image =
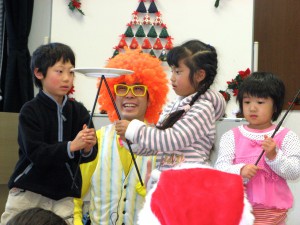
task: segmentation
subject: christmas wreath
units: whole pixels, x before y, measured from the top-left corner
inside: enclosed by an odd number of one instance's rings
[[[232,96],[237,96],[239,89],[245,78],[249,76],[251,72],[249,68],[248,68],[244,71],[239,71],[235,78],[230,81],[227,81],[227,85],[228,85],[226,90],[221,90],[219,91],[223,96],[227,102],[231,99],[231,96],[230,92],[234,95]]]
[[[80,0],[70,0],[68,6],[71,11],[77,10],[77,11],[83,15],[85,15],[83,11],[81,9],[81,4]]]

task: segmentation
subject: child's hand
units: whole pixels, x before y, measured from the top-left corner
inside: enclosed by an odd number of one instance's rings
[[[277,154],[276,149],[276,143],[272,138],[267,136],[267,135],[264,136],[265,139],[262,143],[262,147],[265,151],[265,153],[266,157],[270,160],[274,160]]]
[[[93,128],[88,128],[86,127],[88,126],[84,125],[82,130],[78,133],[74,140],[71,142],[70,149],[71,152],[77,151],[83,149],[84,149],[84,153],[88,153],[91,149],[96,143],[96,138],[95,129]]]
[[[158,181],[161,174],[161,171],[157,170],[159,169],[156,169],[152,170],[152,171],[148,181],[147,182],[147,191],[151,190],[153,187]]]
[[[115,129],[118,135],[122,136],[120,137],[125,136],[125,133],[130,122],[131,121],[123,120],[118,120],[117,122],[116,120]]]
[[[95,130],[94,128],[89,128],[88,130],[87,125],[84,124],[83,128],[84,134],[83,139],[87,145],[86,146],[84,149],[84,153],[89,153],[94,145],[96,144],[97,140]]]
[[[250,179],[255,176],[257,172],[259,169],[259,167],[255,165],[251,164],[247,164],[243,167],[242,168],[240,173],[243,178],[247,178]]]

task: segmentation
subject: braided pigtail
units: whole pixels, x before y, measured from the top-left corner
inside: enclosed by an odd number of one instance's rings
[[[201,88],[193,97],[190,102],[184,109],[176,111],[170,114],[162,124],[161,126],[157,126],[158,129],[164,130],[171,127],[181,118],[184,113],[188,111],[200,96],[202,94],[208,89],[205,88]]]
[[[180,119],[183,114],[184,114],[185,110],[179,110],[177,111],[176,111],[170,114],[162,124],[161,126],[157,126],[155,127],[161,130],[164,130],[171,127]]]

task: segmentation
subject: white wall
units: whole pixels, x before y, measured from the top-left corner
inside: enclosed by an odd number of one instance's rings
[[[34,4],[32,22],[31,28],[28,40],[28,46],[30,53],[31,55],[35,49],[39,46],[43,44],[45,44],[50,40],[51,30],[51,26],[52,0],[39,0],[34,2]],[[34,86],[34,91],[36,94],[39,90],[35,87]]]
[[[50,39],[51,27],[51,15],[52,1],[50,0],[39,0],[34,2],[33,15],[32,20],[32,24],[30,33],[28,41],[28,47],[31,54],[37,47],[45,43],[46,40]]]
[[[155,1],[158,10],[162,13],[162,18],[167,27],[169,35],[174,38],[173,43],[176,45],[193,38],[196,38],[215,46],[219,55],[219,75],[217,76],[215,90],[225,89],[227,80],[234,78],[238,71],[251,68],[252,48],[253,0],[241,1],[243,0],[231,0],[221,1],[219,8],[214,8],[214,1],[210,0],[159,0]],[[53,0],[52,13],[51,36],[51,41],[57,41],[69,44],[74,50],[76,54],[76,67],[104,67],[108,58],[112,56],[113,52],[113,47],[117,45],[120,39],[119,35],[123,34],[132,18],[132,12],[138,8],[139,0],[110,0],[109,2],[88,0],[82,1],[82,9],[86,15],[83,16],[77,12],[73,13],[69,10],[65,1],[57,0]],[[96,94],[96,83],[95,79],[88,78],[78,74],[75,83],[75,98],[85,104],[88,109],[92,108],[94,97]],[[228,115],[231,115],[231,111],[236,108],[233,100],[228,107]],[[169,98],[173,98],[175,95],[172,91]],[[167,71],[169,75],[168,67]]]

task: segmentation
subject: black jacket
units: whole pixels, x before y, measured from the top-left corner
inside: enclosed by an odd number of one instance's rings
[[[24,104],[20,112],[19,119],[18,135],[19,151],[19,158],[14,171],[8,183],[9,188],[16,187],[34,192],[53,199],[58,200],[67,197],[80,197],[81,193],[82,179],[78,162],[81,157],[81,163],[94,160],[97,153],[97,146],[94,146],[91,156],[85,157],[80,155],[80,151],[76,151],[73,155],[67,152],[68,142],[73,140],[82,128],[84,124],[88,124],[89,118],[89,114],[86,108],[82,104],[75,101],[65,99],[62,108],[41,90],[38,95],[32,100]],[[73,185],[73,179],[77,169],[77,174]]]

